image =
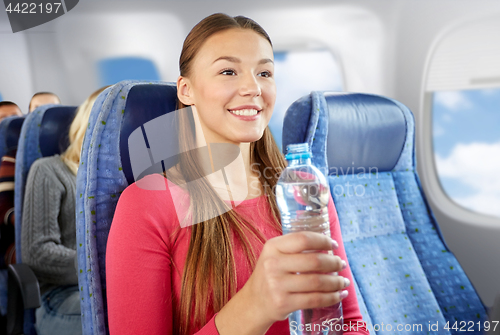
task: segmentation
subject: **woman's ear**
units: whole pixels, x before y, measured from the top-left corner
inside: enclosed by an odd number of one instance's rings
[[[194,101],[191,90],[191,84],[188,78],[183,77],[179,76],[177,80],[177,95],[180,102],[187,106],[195,104],[194,103]]]

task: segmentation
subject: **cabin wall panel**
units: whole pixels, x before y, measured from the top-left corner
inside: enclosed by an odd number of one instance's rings
[[[22,33],[13,34],[8,21],[0,20],[0,90],[3,100],[11,101],[17,104],[24,114],[28,112],[28,106],[32,93],[33,86],[32,81],[32,70],[29,58],[29,51],[26,39],[26,34]],[[3,11],[1,15],[5,14]]]
[[[32,94],[36,92],[44,91],[52,92],[59,96],[62,104],[69,105],[75,105],[81,103],[82,101],[74,99],[70,93],[69,88],[73,81],[78,81],[78,78],[68,78],[62,67],[62,58],[58,50],[55,31],[49,27],[44,27],[44,29],[39,31],[27,32],[27,41],[30,49],[29,58],[33,68],[37,71],[32,71],[33,81],[33,90]]]

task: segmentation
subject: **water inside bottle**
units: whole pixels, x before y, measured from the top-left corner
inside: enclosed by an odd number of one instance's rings
[[[330,231],[328,210],[329,192],[328,187],[319,182],[314,170],[299,173],[290,169],[284,172],[276,188],[277,199],[281,214],[283,234],[287,234],[302,231],[312,231],[331,236]],[[338,303],[332,306],[322,308],[299,310],[289,314],[290,335],[341,335],[343,323],[342,304]],[[334,254],[330,249],[329,254]]]

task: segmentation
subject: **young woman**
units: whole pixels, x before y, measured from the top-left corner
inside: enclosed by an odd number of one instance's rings
[[[79,107],[69,130],[69,146],[63,154],[42,158],[34,162],[29,171],[23,208],[22,237],[22,247],[23,261],[33,270],[39,281],[42,298],[42,306],[36,310],[36,326],[38,335],[66,334],[71,335],[81,334],[82,330],[76,261],[76,230],[75,219],[76,175],[79,163],[81,149],[85,132],[92,107],[97,97],[105,88],[101,88],[95,92]]]
[[[330,198],[329,210],[332,239],[309,231],[282,236],[274,189],[280,173],[286,164],[267,127],[273,111],[276,96],[272,45],[268,35],[258,24],[248,18],[214,14],[199,22],[186,37],[180,59],[180,76],[177,82],[179,108],[193,111],[180,114],[180,161],[165,176],[151,175],[128,187],[121,196],[116,210],[107,245],[106,272],[109,326],[111,334],[222,334],[290,334],[287,315],[295,310],[329,306],[343,301],[345,323],[355,325],[362,322],[343,246],[335,208]],[[241,161],[224,168],[224,174],[213,167],[218,164],[214,151],[221,144],[237,146]],[[194,142],[198,148],[208,144],[208,161],[204,165],[202,151],[189,150]],[[352,327],[346,334],[368,334],[364,327]],[[146,185],[166,184],[166,191]],[[337,257],[325,253],[333,248]]]

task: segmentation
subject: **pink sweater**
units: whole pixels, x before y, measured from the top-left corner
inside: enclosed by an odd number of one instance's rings
[[[108,313],[110,333],[119,335],[134,334],[173,334],[173,311],[177,306],[171,301],[179,301],[183,271],[190,240],[190,228],[175,229],[180,225],[169,190],[145,190],[132,183],[121,195],[114,217],[108,240],[106,255],[106,273]],[[271,211],[265,195],[248,200],[237,206],[236,211],[255,225],[268,239],[280,235],[269,223]],[[348,288],[349,294],[343,301],[344,324],[355,324],[362,321],[353,284]],[[235,266],[237,270],[237,290],[241,289],[251,275],[251,271],[240,250],[235,246]],[[337,214],[332,200],[330,199],[329,207],[330,223],[332,238],[339,242],[340,248],[334,253],[346,261]],[[208,323],[195,333],[201,335],[218,335],[214,320],[215,314],[209,311],[207,317]],[[290,334],[288,320],[284,320],[273,324],[267,332],[267,335]],[[152,185],[167,184],[166,179],[159,175],[147,176],[143,181]],[[364,327],[353,332],[345,331],[344,334],[369,334]],[[352,280],[350,268],[348,267],[339,274]],[[257,256],[262,251],[262,244],[256,244]]]

